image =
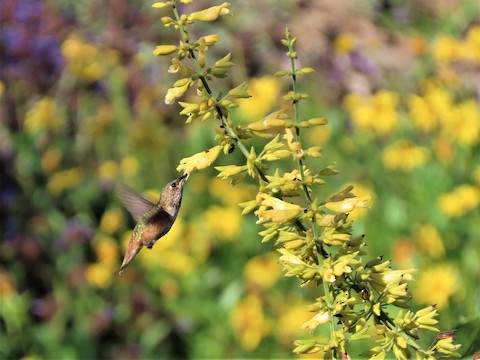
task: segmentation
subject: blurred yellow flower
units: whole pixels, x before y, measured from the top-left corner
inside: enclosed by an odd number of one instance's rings
[[[74,34],[65,40],[61,47],[62,54],[66,61],[66,66],[68,71],[82,81],[93,82],[98,80],[105,74],[106,69],[110,68],[118,62],[118,52],[114,50],[102,50],[93,44],[87,42],[78,35]]]
[[[453,107],[442,119],[443,131],[444,136],[448,137],[461,144],[465,145],[472,146],[478,143],[480,138],[480,110],[479,106],[475,100],[471,99]]]
[[[16,290],[12,280],[8,272],[1,270],[0,271],[0,299],[6,298],[7,297],[16,293]]]
[[[311,318],[311,313],[307,309],[308,303],[292,303],[290,301],[283,304],[284,305],[282,309],[280,309],[277,322],[276,321],[275,332],[280,341],[284,344],[291,344],[292,339],[297,335],[302,334],[301,326]]]
[[[58,149],[51,147],[45,151],[45,152],[42,157],[41,163],[43,171],[48,175],[54,172],[58,167],[60,163],[61,157],[61,153]]]
[[[415,237],[414,238],[418,249],[433,258],[443,258],[445,255],[445,248],[439,233],[436,228],[436,227],[430,224],[426,224],[419,227],[416,231]]]
[[[238,110],[243,118],[249,122],[253,122],[262,118],[275,106],[279,98],[281,87],[280,81],[276,78],[272,76],[266,76],[258,78],[250,79],[248,91],[252,97],[243,99],[238,99],[239,106]]]
[[[45,130],[55,132],[59,131],[64,126],[65,122],[64,115],[53,98],[45,97],[34,104],[32,108],[27,111],[24,124],[24,129],[29,132],[35,132]]]
[[[416,247],[409,238],[403,237],[399,237],[401,238],[396,239],[392,247],[392,261],[398,266],[403,268],[406,267],[410,267],[414,265],[414,257],[416,253]]]
[[[209,22],[217,20],[218,16],[226,15],[230,13],[229,7],[231,3],[225,2],[224,3],[196,12],[190,14],[187,19],[188,23],[195,21]]]
[[[439,202],[439,206],[442,213],[451,218],[455,218],[460,217],[464,215],[470,211],[478,207],[480,203],[480,190],[478,187],[471,185],[466,184],[456,187],[452,192],[441,195]]]
[[[105,212],[102,217],[100,221],[100,229],[106,233],[111,234],[115,232],[120,229],[120,227],[124,224],[125,220],[122,212],[118,209],[113,209]]]
[[[83,180],[84,176],[83,172],[81,168],[71,168],[73,169],[64,170],[57,173],[53,175],[47,183],[47,187],[50,192],[55,195],[59,195],[65,191],[76,186]]]
[[[450,62],[457,59],[457,55],[459,52],[459,41],[452,37],[448,36],[443,36],[438,38],[435,42],[433,46],[433,55],[436,60],[442,62]]]
[[[112,277],[117,274],[114,269],[107,265],[99,263],[95,263],[88,266],[85,270],[85,278],[89,284],[95,287],[102,288],[106,288],[111,285],[112,281]]]
[[[106,236],[98,236],[94,238],[92,244],[96,253],[98,261],[100,264],[114,268],[118,265],[119,261],[119,248],[117,242],[111,238]]]
[[[238,303],[231,314],[231,321],[235,334],[243,349],[250,351],[256,349],[263,337],[267,334],[271,327],[270,323],[264,316],[262,303],[258,296],[253,294],[249,294]]]
[[[278,263],[278,258],[276,253],[267,253],[269,254],[260,255],[253,258],[248,261],[244,269],[244,277],[247,283],[252,283],[264,289],[268,289],[272,287],[281,276],[281,269]]]
[[[383,154],[383,162],[386,168],[394,170],[411,171],[415,168],[422,165],[428,161],[430,157],[430,155],[428,148],[416,146],[408,140],[400,140],[386,147]]]
[[[256,193],[256,187],[245,183],[241,183],[234,186],[227,181],[225,181],[219,178],[214,178],[208,182],[208,189],[211,194],[218,198],[226,205],[237,205],[238,203],[246,201],[254,197]]]
[[[340,53],[347,54],[351,52],[355,47],[356,43],[356,39],[354,35],[354,34],[346,32],[347,33],[343,33],[336,37],[333,43],[333,46],[336,51]]]
[[[448,299],[458,291],[460,287],[458,273],[454,267],[446,263],[442,263],[427,269],[423,269],[419,274],[416,285],[414,287],[415,301],[421,304],[436,304],[438,309],[440,310],[448,306]]]
[[[480,25],[475,25],[470,28],[466,36],[465,45],[465,49],[464,54],[470,59],[480,65]]]
[[[118,165],[113,161],[109,160],[102,164],[100,166],[98,170],[98,175],[101,180],[105,180],[110,181],[116,179],[116,178],[118,174]]]
[[[121,160],[121,162],[120,166],[122,174],[126,177],[131,177],[135,175],[137,173],[138,169],[138,162],[136,158],[132,156],[127,156]]]
[[[222,207],[217,205],[212,205],[204,213],[206,223],[215,236],[219,237],[220,239],[231,240],[237,239],[240,234],[243,221],[241,214],[237,206]]]
[[[398,104],[399,100],[398,94],[385,90],[381,90],[372,96],[368,97],[352,94],[347,95],[344,100],[344,106],[350,114],[353,123],[361,132],[370,132],[379,137],[384,137],[389,135],[397,126],[398,120],[398,116],[396,108]]]

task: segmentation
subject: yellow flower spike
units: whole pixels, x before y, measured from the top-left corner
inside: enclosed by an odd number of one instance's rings
[[[340,213],[348,213],[352,211],[357,208],[368,208],[366,202],[370,200],[371,196],[367,195],[365,196],[349,198],[336,202],[327,202],[324,206],[328,209]]]
[[[154,55],[156,56],[160,56],[172,54],[178,50],[178,47],[174,45],[158,45],[160,46],[156,46],[154,51],[153,52]]]
[[[196,12],[190,14],[187,19],[188,23],[191,23],[195,21],[210,22],[217,20],[219,16],[226,15],[230,13],[229,9],[230,3],[224,2],[223,4],[211,7],[202,11]]]
[[[314,333],[313,332],[318,326],[319,325],[324,324],[329,322],[329,316],[328,311],[322,311],[309,320],[302,325],[302,329],[309,329],[310,333]]]
[[[210,149],[207,149],[190,157],[185,158],[180,161],[180,165],[177,167],[177,171],[184,171],[184,173],[189,174],[195,170],[200,170],[206,168],[212,164],[216,159],[219,155],[222,149],[222,145],[218,145]]]

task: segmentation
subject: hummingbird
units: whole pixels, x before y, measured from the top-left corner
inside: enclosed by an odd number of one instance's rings
[[[176,218],[180,208],[182,200],[184,184],[188,175],[186,174],[170,182],[164,187],[157,203],[153,203],[127,186],[123,185],[119,188],[118,194],[120,199],[124,205],[129,211],[137,222],[128,245],[119,273],[120,276],[124,269],[144,246],[151,250],[157,240],[166,234],[171,228]]]

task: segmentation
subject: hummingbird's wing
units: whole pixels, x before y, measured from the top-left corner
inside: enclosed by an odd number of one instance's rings
[[[132,189],[127,186],[122,184],[119,187],[117,192],[118,196],[124,205],[129,211],[137,222],[142,216],[148,211],[154,207],[154,204]]]

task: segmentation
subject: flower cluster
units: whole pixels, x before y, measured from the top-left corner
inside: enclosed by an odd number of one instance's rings
[[[408,359],[414,351],[418,358],[428,359],[440,354],[444,356],[455,356],[459,345],[440,340],[425,349],[416,342],[420,329],[438,332],[435,327],[437,311],[433,305],[415,312],[399,312],[393,317],[394,307],[408,308],[411,296],[407,285],[416,269],[392,270],[389,262],[380,257],[370,261],[364,261],[366,243],[363,236],[354,236],[350,213],[356,209],[368,207],[369,195],[355,196],[352,185],[328,197],[318,197],[319,187],[326,184],[328,177],[338,174],[333,163],[320,170],[310,169],[306,163],[323,155],[320,146],[305,147],[300,133],[328,123],[324,118],[301,119],[299,105],[310,96],[298,90],[297,78],[315,71],[309,67],[296,69],[297,54],[294,48],[297,39],[287,30],[282,41],[291,65],[290,69],[276,72],[276,77],[291,77],[293,89],[283,96],[284,105],[264,118],[244,126],[234,121],[231,110],[239,106],[239,100],[250,97],[247,84],[243,83],[223,94],[214,92],[210,80],[227,76],[229,68],[233,66],[230,53],[209,67],[206,60],[207,49],[219,40],[218,34],[208,35],[196,40],[191,37],[188,26],[198,21],[209,22],[229,13],[229,4],[225,3],[189,14],[179,14],[178,4],[188,4],[191,0],[173,0],[154,4],[155,8],[171,8],[173,17],[166,16],[161,19],[165,26],[178,30],[181,37],[179,45],[160,44],[154,51],[155,55],[176,55],[169,70],[180,77],[167,92],[165,102],[169,104],[184,96],[190,88],[196,88],[199,101],[179,102],[183,109],[180,114],[186,116],[186,122],[213,119],[219,123],[215,138],[217,145],[181,160],[178,169],[188,173],[208,167],[215,162],[222,152],[227,155],[239,149],[245,158],[242,162],[217,167],[219,177],[237,185],[248,176],[257,181],[257,195],[252,200],[240,202],[244,214],[254,212],[264,229],[260,233],[263,242],[273,242],[281,255],[278,260],[285,271],[285,275],[299,278],[303,287],[309,284],[319,287],[317,300],[307,308],[315,315],[302,326],[312,333],[322,324],[329,324],[329,339],[297,340],[294,352],[300,354],[319,353],[326,358],[349,358],[349,342],[371,337],[369,329],[376,330],[378,344],[367,353],[373,358],[384,359],[390,351],[399,359]],[[347,102],[357,123],[379,136],[389,135],[397,124],[397,96],[388,92],[380,92],[372,99],[366,100],[352,96]],[[269,325],[263,317],[262,303],[257,296],[248,293],[231,318],[240,329],[253,325],[258,332],[245,334],[241,339],[246,348],[254,348]],[[254,137],[269,140],[260,151],[253,146],[247,147],[247,141]],[[429,156],[420,149],[412,149],[420,153],[420,164]],[[292,168],[289,172],[277,165],[280,161]]]

